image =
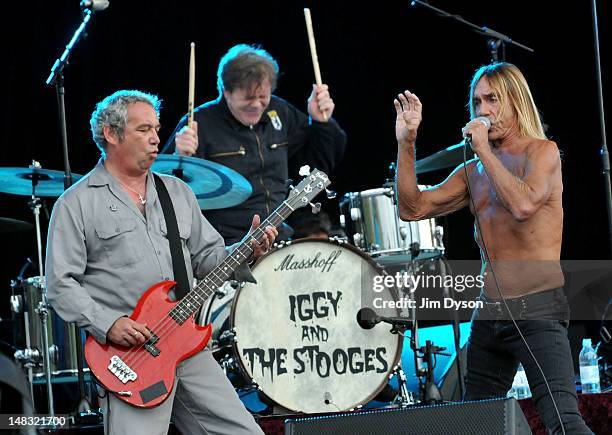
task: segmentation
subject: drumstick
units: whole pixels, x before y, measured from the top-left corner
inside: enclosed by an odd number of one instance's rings
[[[322,80],[317,56],[316,47],[311,16],[309,8],[304,8],[304,12],[310,49],[316,83],[319,87],[322,83]],[[327,121],[327,114],[323,110],[323,116]]]
[[[188,101],[188,126],[192,128],[194,113],[194,104],[195,82],[195,43],[192,41],[190,45],[191,49],[190,55],[189,76]]]

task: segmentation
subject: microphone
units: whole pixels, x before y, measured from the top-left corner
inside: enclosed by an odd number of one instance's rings
[[[474,119],[476,121],[478,121],[484,124],[487,130],[488,131],[491,127],[491,122],[489,118],[484,116],[481,116]],[[466,133],[464,140],[465,144],[471,147],[472,142],[472,138],[470,133]]]
[[[381,321],[381,317],[377,315],[375,311],[369,308],[361,308],[357,313],[356,320],[357,318],[357,322],[362,329],[371,329],[377,324]]]
[[[91,10],[92,12],[96,12],[104,10],[109,7],[109,0],[83,0],[80,2],[80,6],[83,11],[87,9]]]
[[[388,323],[395,326],[400,326],[409,327],[413,324],[412,320],[406,318],[396,317],[386,317],[377,315],[375,311],[370,308],[361,308],[357,313],[356,318],[357,322],[362,329],[371,329],[377,324],[381,322]]]

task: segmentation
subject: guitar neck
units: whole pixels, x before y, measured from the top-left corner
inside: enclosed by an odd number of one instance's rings
[[[278,227],[294,210],[286,200],[263,221],[252,233],[247,235],[243,241],[217,266],[203,279],[169,312],[169,316],[173,318],[177,323],[182,324],[206,302],[224,282],[228,280],[239,266],[245,262],[253,254],[252,241],[260,245],[263,241],[265,236],[264,229],[268,226]]]

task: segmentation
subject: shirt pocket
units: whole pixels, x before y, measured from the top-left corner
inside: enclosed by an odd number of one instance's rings
[[[112,219],[108,219],[94,221],[94,227],[105,261],[112,267],[118,268],[127,266],[138,262],[143,259],[143,251],[137,247],[142,246],[142,241],[139,240],[136,228],[137,224],[136,219],[132,218]]]

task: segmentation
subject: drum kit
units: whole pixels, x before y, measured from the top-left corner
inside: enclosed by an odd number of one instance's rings
[[[318,413],[350,410],[364,405],[380,395],[392,377],[397,376],[398,391],[387,401],[400,406],[415,404],[414,397],[407,389],[406,376],[401,367],[404,333],[410,324],[410,345],[414,352],[418,376],[423,377],[422,396],[426,401],[440,397],[433,379],[432,356],[444,350],[430,342],[424,347],[419,346],[415,311],[377,310],[377,314],[400,320],[391,331],[381,328],[363,329],[355,318],[361,307],[370,306],[372,277],[386,274],[390,270],[415,268],[415,262],[435,261],[444,255],[443,228],[433,219],[405,223],[399,216],[393,183],[386,183],[383,187],[359,192],[347,192],[340,201],[340,225],[347,236],[325,239],[304,239],[277,243],[274,250],[262,257],[252,269],[257,284],[232,282],[219,289],[202,312],[200,323],[213,323],[213,338],[210,346],[216,358],[236,388],[244,395],[257,390],[258,398],[247,405],[253,412],[261,412],[270,404],[273,413],[293,412]],[[417,162],[421,173],[458,164],[463,159],[458,145],[438,153],[436,158]],[[376,295],[388,300],[396,300],[405,289],[385,289],[388,295]]]
[[[393,186],[388,183],[381,188],[347,193],[340,201],[340,223],[347,237],[324,240],[306,239],[279,243],[258,261],[252,270],[258,284],[228,282],[202,311],[200,321],[213,324],[213,339],[210,346],[216,358],[237,389],[258,391],[261,398],[281,410],[310,413],[343,411],[359,407],[374,399],[395,374],[399,381],[399,391],[394,402],[404,405],[415,403],[411,392],[407,391],[401,360],[405,327],[394,327],[392,335],[384,328],[362,329],[354,316],[373,294],[364,290],[373,277],[386,274],[385,267],[438,258],[444,254],[442,227],[433,219],[407,223],[400,220]],[[48,414],[54,416],[52,384],[54,380],[87,372],[79,355],[81,334],[79,329],[62,321],[47,301],[43,267],[40,213],[42,197],[57,198],[64,192],[64,172],[41,168],[35,160],[28,168],[0,167],[0,192],[29,197],[28,204],[34,216],[35,225],[15,219],[0,218],[0,234],[36,230],[39,275],[24,276],[30,260],[11,284],[10,306],[15,320],[20,323],[24,339],[13,356],[27,373],[32,397],[36,383],[46,383]],[[230,207],[240,203],[251,195],[251,185],[240,174],[217,163],[195,158],[160,155],[153,167],[154,171],[179,176],[192,187],[203,210]],[[421,172],[452,166],[462,156],[450,146],[435,158],[417,162]],[[402,289],[386,289],[386,299],[398,298]],[[394,309],[383,314],[399,319],[407,313]],[[82,176],[73,174],[75,181]]]

